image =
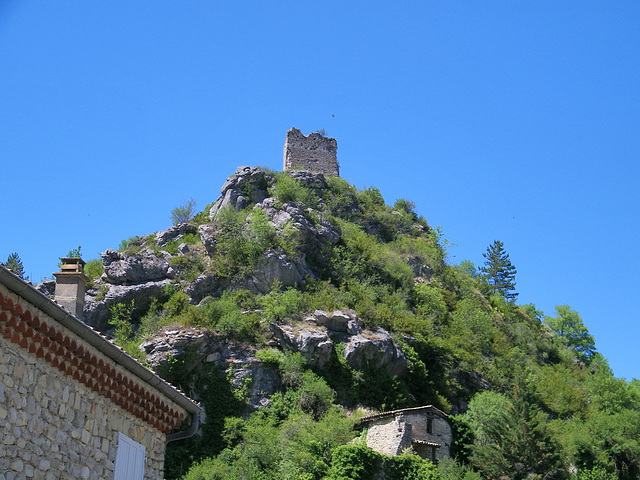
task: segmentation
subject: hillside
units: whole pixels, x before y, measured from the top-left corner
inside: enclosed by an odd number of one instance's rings
[[[384,469],[388,478],[493,479],[635,479],[640,477],[640,383],[616,379],[574,310],[559,306],[556,316],[543,318],[533,305],[519,305],[503,294],[493,292],[476,267],[467,262],[451,266],[439,232],[415,213],[414,205],[405,199],[388,206],[375,186],[359,191],[342,178],[295,170],[279,174],[263,168],[240,167],[223,185],[220,198],[192,217],[187,206],[176,211],[179,223],[165,231],[123,241],[119,249],[105,251],[101,259],[88,262],[86,272],[92,279],[85,307],[85,320],[113,336],[116,342],[203,404],[207,415],[199,437],[169,445],[166,478],[207,479],[365,479]],[[449,415],[454,431],[453,462],[441,462],[437,469],[414,455],[393,459],[376,456],[357,440],[356,420],[367,413],[432,404]]]

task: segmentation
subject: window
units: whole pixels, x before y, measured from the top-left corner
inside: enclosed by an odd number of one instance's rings
[[[432,418],[428,418],[427,421],[427,433],[432,434],[433,432],[433,420]]]
[[[144,476],[144,465],[146,460],[145,455],[145,447],[131,439],[118,431],[118,442],[114,473],[114,480],[143,480]]]

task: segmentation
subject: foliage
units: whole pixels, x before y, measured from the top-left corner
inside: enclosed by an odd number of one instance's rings
[[[104,267],[102,261],[99,259],[94,259],[87,261],[84,267],[84,272],[88,278],[92,279],[96,279],[100,277],[104,272]]]
[[[498,293],[510,301],[514,301],[518,295],[515,291],[515,276],[517,272],[515,267],[511,263],[509,256],[504,249],[503,243],[496,239],[487,249],[483,255],[486,259],[484,265],[480,267],[481,277],[485,280],[487,287],[486,291],[488,295]]]
[[[595,339],[589,334],[588,330],[577,312],[573,310],[567,305],[555,306],[557,317],[544,316],[544,323],[549,326],[553,334],[567,347],[573,350],[580,360],[587,362],[592,358],[596,352],[595,347]]]
[[[13,252],[15,253],[10,254],[7,259],[5,263],[5,267],[9,269],[16,275],[23,279],[28,281],[28,277],[25,277],[24,272],[24,267],[22,261],[19,256],[17,252]]]
[[[82,254],[81,253],[81,246],[79,246],[70,250],[69,250],[66,256],[68,258],[81,258]]]
[[[131,321],[131,318],[134,307],[134,300],[129,303],[119,303],[115,304],[110,307],[110,318],[109,323],[115,327],[114,338],[117,345],[131,338],[133,334],[133,329]]]
[[[559,468],[559,459],[555,453],[554,443],[548,431],[545,417],[534,404],[526,400],[517,387],[512,398],[495,392],[484,392],[476,395],[470,403],[465,417],[475,434],[475,439],[471,449],[471,459],[474,464],[487,478],[494,479],[506,476],[515,480],[527,478],[532,475],[546,476],[546,478],[558,478],[556,473]]]
[[[301,204],[308,207],[313,207],[317,204],[318,198],[313,192],[312,190],[306,187],[299,181],[283,172],[276,174],[276,181],[273,187],[270,188],[270,194],[278,199],[281,203],[294,202]]]
[[[182,223],[187,222],[193,218],[195,214],[196,205],[196,201],[192,198],[184,204],[176,207],[171,210],[170,218],[174,226]]]
[[[350,444],[338,447],[334,450],[330,472],[328,478],[330,480],[373,480],[375,474],[378,469],[381,462],[381,455],[365,445],[357,444]]]

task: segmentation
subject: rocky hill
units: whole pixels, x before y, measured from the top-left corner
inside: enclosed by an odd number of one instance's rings
[[[198,438],[170,445],[166,468],[167,478],[292,478],[305,479],[372,478],[376,470],[365,466],[369,454],[355,441],[352,452],[345,446],[360,435],[354,426],[365,413],[431,404],[449,414],[455,435],[452,450],[455,460],[434,470],[411,458],[385,466],[387,478],[514,478],[640,478],[640,384],[613,378],[604,358],[594,351],[586,352],[553,321],[568,321],[578,330],[583,323],[568,307],[555,317],[545,317],[532,305],[522,306],[488,290],[484,280],[472,264],[449,265],[437,231],[415,213],[413,204],[405,199],[388,206],[376,188],[358,190],[339,177],[292,170],[283,173],[243,166],[223,184],[219,198],[201,213],[162,232],[129,239],[86,265],[92,280],[86,296],[84,321],[109,334],[132,354],[203,403],[207,416]]]

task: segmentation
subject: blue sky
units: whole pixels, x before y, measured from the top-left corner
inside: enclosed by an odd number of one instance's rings
[[[130,237],[168,228],[170,210],[193,197],[201,208],[216,199],[223,181],[240,165],[263,165],[280,171],[285,131],[294,126],[307,133],[323,128],[337,140],[341,175],[359,188],[377,185],[389,204],[402,197],[416,202],[418,212],[455,244],[450,250],[452,264],[467,259],[481,265],[483,252],[494,239],[502,240],[518,273],[519,303],[533,303],[550,316],[556,305],[567,304],[578,311],[618,377],[640,378],[640,319],[638,315],[640,256],[636,247],[640,233],[640,3],[634,1],[332,2],[241,2],[167,1],[55,2],[0,1],[0,198],[4,215],[0,240],[0,258],[17,251],[33,281],[55,272],[58,258],[80,244],[86,260]]]

